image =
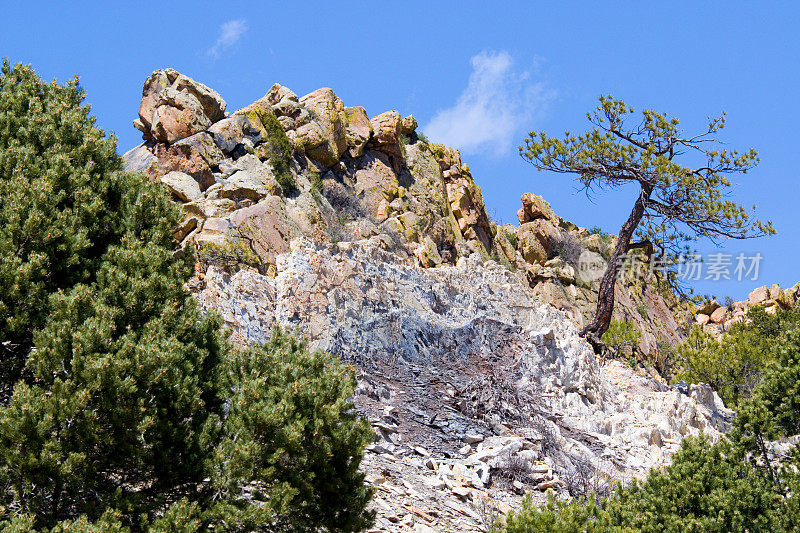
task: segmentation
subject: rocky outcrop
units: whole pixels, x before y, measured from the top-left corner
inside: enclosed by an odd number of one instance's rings
[[[205,86],[171,69],[162,69],[155,72],[145,81],[142,92],[142,100],[139,110],[139,119],[134,121],[134,126],[143,132],[145,138],[170,144],[199,132],[204,131],[214,122],[223,118],[226,104],[219,94]]]
[[[143,131],[144,143],[123,155],[125,170],[141,172],[168,189],[185,214],[174,235],[185,246],[195,246],[201,260],[191,286],[203,308],[220,312],[240,344],[264,342],[275,324],[301,329],[313,344],[355,364],[361,374],[356,407],[373,420],[377,438],[364,463],[375,488],[380,531],[401,531],[420,523],[436,531],[481,530],[490,518],[520,503],[522,492],[552,489],[565,496],[581,491],[578,480],[630,479],[667,462],[683,436],[703,430],[714,437],[726,429],[730,414],[707,387],[670,390],[656,373],[651,378],[614,362],[601,366],[576,332],[595,312],[597,283],[615,243],[615,237],[588,231],[558,217],[544,199],[530,193],[523,194],[518,226],[491,222],[480,189],[457,150],[423,139],[414,118],[391,110],[370,118],[362,107],[348,107],[327,87],[301,97],[277,83],[251,105],[226,115],[224,100],[208,88],[171,69],[155,71],[145,82],[137,127]],[[682,336],[673,312],[679,303],[647,279],[618,282],[615,319],[634,321],[643,334],[639,349],[657,365],[662,343],[676,344]]]
[[[144,84],[140,115],[148,117],[168,101],[159,96],[169,88],[191,97],[205,118],[194,120],[191,131],[174,131],[167,136],[172,139],[192,133],[172,143],[151,133],[152,119],[145,131],[146,142],[124,155],[126,170],[141,170],[156,181],[171,173],[167,185],[178,200],[185,202],[187,220],[175,235],[183,235],[186,243],[218,243],[222,240],[246,237],[264,263],[262,270],[269,270],[276,254],[286,250],[292,238],[302,237],[321,242],[350,241],[383,234],[394,253],[414,258],[419,265],[430,268],[454,264],[457,259],[477,252],[514,270],[536,292],[541,301],[563,310],[581,327],[594,315],[598,275],[588,275],[582,263],[591,262],[601,274],[615,242],[613,236],[593,234],[558,217],[546,200],[529,192],[522,196],[518,226],[496,226],[488,217],[481,191],[457,150],[419,139],[416,120],[391,110],[369,118],[362,107],[347,107],[329,87],[301,97],[280,84],[274,84],[264,97],[226,117],[224,101],[208,88],[170,69],[155,71]],[[642,332],[639,351],[658,364],[662,346],[675,345],[682,337],[672,309],[678,308],[677,302],[645,280],[618,284],[616,319],[634,321]],[[222,218],[230,222],[224,235],[205,227],[205,220]],[[201,195],[184,179],[176,190],[174,177],[189,175],[197,182]],[[263,201],[258,218],[244,214]]]
[[[775,314],[778,310],[794,308],[800,300],[800,281],[791,288],[785,289],[776,284],[769,286],[762,286],[755,289],[750,293],[747,300],[738,302],[729,301],[724,306],[714,300],[704,302],[698,305],[694,313],[694,322],[702,327],[707,332],[717,337],[721,337],[732,325],[747,320],[747,314],[752,307],[759,307],[771,314]]]
[[[475,253],[450,266],[424,268],[385,249],[385,239],[379,235],[361,241],[322,245],[302,239],[293,241],[290,251],[277,255],[274,278],[244,270],[230,276],[212,267],[193,285],[200,305],[219,312],[234,331],[234,341],[244,344],[266,341],[274,324],[302,330],[314,348],[325,349],[360,368],[360,383],[355,397],[358,409],[372,420],[377,437],[365,460],[369,481],[377,488],[378,531],[405,531],[420,523],[437,531],[481,531],[487,520],[518,505],[524,492],[533,490],[541,500],[548,488],[566,496],[580,492],[579,476],[590,476],[601,484],[644,475],[649,468],[665,464],[684,436],[702,431],[716,439],[727,428],[731,414],[708,387],[698,385],[681,392],[634,373],[627,365],[615,362],[600,367],[589,345],[579,338],[574,323],[558,310],[537,303],[536,293],[506,268]]]
[[[226,117],[224,101],[208,88],[170,69],[156,71],[145,81],[138,125],[144,132],[145,142],[124,155],[125,170],[145,172],[151,179],[161,181],[185,207],[188,221],[175,234],[183,237],[185,244],[203,245],[237,239],[243,224],[267,271],[276,254],[285,251],[291,239],[301,236],[323,242],[358,239],[385,234],[389,247],[429,268],[452,263],[459,257],[479,251],[488,257],[493,248],[493,231],[479,190],[457,151],[423,142],[415,135],[416,119],[391,111],[369,118],[362,107],[346,107],[331,89],[321,89],[302,97],[276,83],[264,97]],[[152,118],[166,106],[179,107],[167,97],[178,91],[191,102],[192,120],[155,132]],[[219,222],[206,228],[207,221],[222,218],[229,224],[221,234]],[[248,210],[264,202],[255,219]]]

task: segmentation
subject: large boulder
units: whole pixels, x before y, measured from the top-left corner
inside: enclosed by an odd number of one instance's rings
[[[205,130],[216,121],[223,118],[226,104],[219,94],[202,84],[171,69],[163,69],[153,72],[146,80],[143,87],[138,120],[134,121],[134,125],[143,132],[145,138],[167,143],[172,143]]]
[[[715,300],[708,300],[698,305],[697,309],[697,313],[700,314],[710,315],[717,309],[722,306]]]
[[[285,131],[296,128],[299,125],[297,120],[302,112],[298,96],[286,87],[276,83],[270,89],[265,97],[272,107],[272,111],[278,119]],[[307,122],[311,114],[305,113],[301,123],[303,124]]]
[[[533,221],[521,224],[517,231],[517,245],[519,250],[526,262],[531,263],[539,263],[543,264],[553,253],[555,245],[561,237],[559,230],[548,220],[544,219],[537,219]]]
[[[543,264],[548,258],[548,253],[533,230],[530,223],[519,227],[516,234],[517,240],[517,248],[526,262],[532,264]]]
[[[364,151],[364,147],[371,137],[373,132],[372,125],[365,109],[359,105],[355,107],[346,107],[345,111],[347,119],[346,136],[347,145],[350,147],[350,153],[352,157],[357,157],[362,155]]]
[[[276,196],[271,196],[254,205],[234,212],[230,217],[231,224],[241,232],[249,236],[255,253],[267,264],[275,264],[276,255],[288,252],[290,239],[297,236],[292,223],[280,198]]]
[[[162,102],[153,113],[150,134],[154,140],[161,142],[172,143],[206,129],[213,123],[204,113],[200,102],[194,95],[180,92],[168,87],[161,94]]]
[[[175,145],[169,146],[165,144],[159,143],[155,145],[155,154],[158,160],[159,170],[158,175],[165,174],[172,171],[179,171],[188,174],[194,178],[200,186],[201,190],[205,190],[216,182],[208,164],[201,154],[193,150],[191,145]]]
[[[233,152],[235,148],[243,142],[245,138],[249,138],[253,142],[259,140],[261,135],[260,128],[254,127],[249,118],[242,114],[236,114],[221,120],[209,127],[208,132],[212,137],[217,147],[225,154]]]
[[[299,103],[299,98],[295,93],[286,87],[279,84],[275,83],[270,89],[265,97],[271,105],[276,106],[282,102],[294,102],[295,104]]]
[[[180,147],[192,153],[196,153],[206,162],[209,167],[216,167],[226,157],[218,147],[212,135],[206,132],[200,132],[176,142],[173,147]]]
[[[518,218],[521,225],[539,219],[546,219],[558,225],[558,218],[553,211],[549,203],[540,196],[527,192],[521,196],[522,206],[518,213]]]
[[[153,154],[147,144],[143,143],[122,155],[123,167],[124,172],[142,172],[149,176],[151,176],[157,172],[158,160]]]
[[[310,111],[312,120],[296,129],[295,143],[298,148],[305,151],[309,158],[325,166],[330,167],[337,163],[339,159],[347,148],[346,126],[347,122],[347,117],[343,103],[330,88],[321,88],[301,98],[300,103]]]
[[[160,180],[176,197],[185,202],[190,202],[199,199],[202,195],[199,185],[191,176],[185,173],[177,171],[172,171],[160,177]]]
[[[262,138],[267,138],[268,133],[264,124],[267,115],[273,115],[272,106],[269,101],[267,96],[265,96],[241,109],[237,110],[233,115],[243,115],[248,119],[252,127],[257,130]]]
[[[227,219],[219,218],[209,218],[203,222],[200,232],[194,238],[196,245],[200,248],[207,244],[214,245],[224,245],[228,242],[228,238],[230,227],[230,223]]]
[[[396,172],[399,172],[403,165],[404,155],[403,147],[400,138],[403,120],[400,114],[397,111],[391,110],[378,115],[370,119],[371,127],[373,131],[372,137],[368,144],[370,148],[386,153],[389,157]]]
[[[151,127],[153,115],[160,102],[160,94],[175,81],[179,75],[174,69],[160,69],[155,71],[145,80],[142,91],[142,98],[139,109],[139,117],[138,121],[134,121],[134,125],[146,134]]]
[[[196,81],[180,73],[171,87],[179,92],[193,95],[201,104],[204,114],[212,123],[222,119],[225,115],[226,103],[218,93],[203,84]]]
[[[413,115],[408,115],[402,119],[401,126],[401,134],[410,135],[415,132],[418,126],[418,123],[416,119]]]
[[[757,288],[750,293],[748,297],[748,303],[751,305],[758,305],[763,303],[769,300],[770,294],[770,288],[766,286],[762,286]]]
[[[282,191],[269,164],[263,163],[255,156],[248,154],[236,161],[235,165],[238,169],[225,179],[219,197],[237,200],[247,199],[257,201],[269,195],[281,195]]]
[[[727,314],[727,307],[719,307],[714,310],[711,314],[709,318],[710,322],[714,323],[719,324],[723,323]]]

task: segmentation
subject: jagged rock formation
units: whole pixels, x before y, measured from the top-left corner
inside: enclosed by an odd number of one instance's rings
[[[320,89],[302,98],[276,83],[263,98],[229,115],[220,95],[172,69],[155,71],[145,82],[137,126],[145,142],[124,155],[125,169],[144,173],[163,184],[184,207],[185,216],[174,236],[186,246],[194,246],[203,260],[191,285],[203,307],[220,312],[240,343],[262,342],[275,324],[300,328],[314,345],[355,364],[361,374],[356,406],[374,421],[378,437],[364,464],[378,490],[379,530],[405,530],[421,524],[439,531],[482,530],[491,516],[519,503],[522,491],[552,489],[564,494],[589,488],[588,484],[642,475],[648,468],[666,463],[684,435],[702,430],[714,436],[725,430],[730,414],[707,387],[695,387],[685,394],[615,363],[602,366],[576,332],[595,310],[596,272],[603,271],[615,238],[592,233],[558,217],[543,198],[525,193],[517,226],[494,224],[487,214],[481,192],[457,150],[429,142],[416,132],[417,121],[391,110],[370,118],[362,107],[346,107],[331,89]],[[643,333],[640,349],[651,356],[659,352],[658,343],[678,343],[681,334],[673,312],[677,301],[641,280],[617,285],[617,318],[636,321]]]
[[[687,395],[635,374],[628,366],[615,363],[600,367],[590,347],[578,336],[574,323],[554,308],[538,304],[533,290],[506,268],[476,253],[453,266],[425,269],[384,250],[380,235],[366,240],[325,245],[295,239],[289,252],[276,256],[277,276],[271,277],[244,270],[230,276],[212,267],[194,286],[200,305],[219,312],[234,329],[236,342],[247,343],[265,341],[274,324],[302,329],[312,344],[355,364],[362,377],[355,401],[360,411],[372,419],[378,437],[365,462],[370,481],[378,488],[379,531],[398,531],[419,522],[441,531],[481,530],[493,516],[519,504],[523,491],[552,489],[566,496],[615,479],[627,479],[643,475],[649,468],[666,464],[684,435],[701,431],[714,437],[725,431],[732,415],[708,387],[694,386]]]
[[[391,110],[370,118],[362,107],[346,107],[331,89],[320,89],[302,98],[276,83],[264,97],[226,117],[224,100],[214,91],[169,68],[155,72],[145,81],[137,126],[146,142],[124,155],[126,170],[140,170],[165,184],[184,205],[186,216],[175,237],[199,247],[219,245],[242,237],[261,262],[262,271],[274,272],[275,254],[286,252],[292,239],[303,237],[320,242],[352,241],[383,234],[385,247],[428,268],[451,264],[476,252],[513,270],[532,287],[540,300],[564,311],[582,328],[595,311],[598,276],[587,276],[580,266],[587,260],[601,273],[614,245],[614,237],[594,234],[558,217],[544,199],[530,193],[523,194],[518,226],[494,224],[487,215],[481,192],[457,150],[427,141],[416,133],[417,121]],[[658,363],[660,344],[675,345],[682,337],[673,311],[679,303],[655,285],[637,280],[631,283],[618,282],[615,319],[634,320],[643,333],[639,351]]]
[[[725,306],[714,300],[702,303],[695,309],[694,322],[703,327],[704,331],[710,333],[716,337],[722,336],[734,324],[746,320],[747,313],[753,307],[761,307],[768,313],[774,314],[780,309],[787,309],[794,308],[800,300],[800,281],[791,288],[785,290],[776,284],[756,288],[749,295],[747,300],[739,302],[726,302]]]

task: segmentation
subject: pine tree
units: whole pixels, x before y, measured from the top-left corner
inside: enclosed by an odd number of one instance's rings
[[[42,327],[48,315],[50,295],[80,283],[92,283],[108,243],[119,242],[123,230],[120,206],[127,193],[125,179],[110,177],[120,169],[113,138],[105,138],[89,115],[89,107],[79,105],[84,95],[76,80],[64,85],[42,83],[29,67],[18,66],[12,69],[6,59],[3,64],[0,79],[0,226],[0,342],[0,379],[4,384],[13,383],[19,377],[33,342],[33,333]],[[139,221],[141,234],[154,231],[149,218]],[[7,401],[9,389],[0,390],[0,402]],[[166,216],[162,209],[156,216]]]
[[[217,317],[200,313],[185,286],[194,258],[176,251],[172,233],[181,213],[163,189],[140,176],[121,173],[114,142],[95,127],[76,80],[65,85],[45,84],[28,68],[4,63],[0,80],[0,328],[5,363],[0,380],[5,395],[0,406],[0,525],[12,530],[103,531],[109,530],[194,531],[213,529],[289,530],[356,531],[367,526],[372,515],[364,510],[370,496],[357,469],[371,432],[348,400],[353,390],[353,375],[325,353],[310,354],[303,343],[278,331],[269,345],[246,351],[232,349]]]
[[[602,96],[595,112],[586,114],[594,129],[581,135],[566,133],[563,138],[552,137],[544,132],[530,132],[519,149],[521,156],[540,170],[574,174],[587,192],[633,185],[638,191],[630,214],[620,229],[616,245],[600,283],[595,318],[580,332],[598,351],[602,350],[601,338],[610,325],[615,301],[615,285],[624,256],[635,248],[646,248],[662,265],[673,266],[662,279],[681,293],[682,289],[674,267],[681,257],[694,253],[687,243],[704,237],[716,243],[725,239],[746,239],[775,233],[772,223],[753,219],[750,211],[726,198],[732,185],[728,175],[747,172],[758,164],[757,152],[753,149],[744,152],[712,149],[708,143],[718,142],[717,135],[725,124],[725,115],[710,120],[706,130],[691,136],[679,131],[679,119],[649,110],[643,110],[641,119],[631,124],[634,109],[610,96]],[[639,242],[631,242],[634,236],[639,236]],[[701,165],[691,167],[698,159]]]

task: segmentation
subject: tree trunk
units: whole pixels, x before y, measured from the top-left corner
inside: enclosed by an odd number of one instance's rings
[[[588,341],[597,353],[601,352],[603,345],[600,339],[610,326],[615,303],[615,286],[622,260],[630,248],[631,239],[643,216],[648,201],[652,192],[652,186],[642,183],[642,190],[628,218],[620,230],[616,246],[607,268],[600,282],[596,312],[594,319],[579,334]]]

